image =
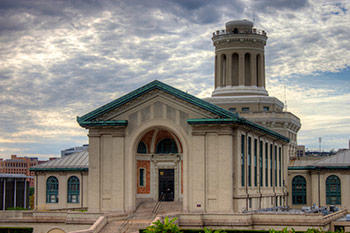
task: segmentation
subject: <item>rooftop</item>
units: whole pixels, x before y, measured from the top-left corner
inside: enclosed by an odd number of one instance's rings
[[[60,159],[52,160],[42,164],[36,166],[30,169],[30,170],[35,171],[73,171],[77,170],[81,171],[84,170],[88,170],[88,151],[81,151]]]

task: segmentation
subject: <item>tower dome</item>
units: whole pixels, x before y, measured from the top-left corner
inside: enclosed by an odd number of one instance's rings
[[[246,20],[233,20],[226,23],[226,30],[227,32],[242,33],[246,32],[250,33],[252,30],[253,26],[253,22]]]
[[[212,38],[215,49],[215,89],[212,96],[226,96],[249,95],[262,95],[267,96],[268,94],[265,88],[265,69],[264,48],[266,44],[267,37],[265,31],[260,31],[254,28],[253,27],[253,22],[246,20],[234,20],[226,23],[226,29],[214,32]]]

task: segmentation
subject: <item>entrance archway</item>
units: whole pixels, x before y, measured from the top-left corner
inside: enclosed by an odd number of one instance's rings
[[[136,198],[140,200],[145,199],[152,199],[156,201],[177,201],[182,199],[183,187],[183,164],[182,160],[183,148],[179,139],[171,130],[160,127],[156,127],[149,130],[143,134],[137,144],[136,157],[136,175],[137,179],[136,186]]]

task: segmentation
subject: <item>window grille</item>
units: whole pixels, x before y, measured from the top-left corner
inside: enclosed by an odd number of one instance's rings
[[[46,186],[46,202],[49,203],[58,203],[58,195],[59,183],[57,178],[53,176],[51,176],[47,179]]]
[[[75,176],[71,176],[68,180],[68,184],[67,201],[69,203],[79,203],[80,189],[80,183],[79,179]]]

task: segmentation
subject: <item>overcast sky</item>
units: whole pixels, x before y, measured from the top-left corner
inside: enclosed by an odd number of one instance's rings
[[[311,149],[318,148],[318,137],[322,137],[322,149],[327,150],[348,147],[350,133],[350,1],[294,0],[259,0],[255,1],[225,0],[210,1],[200,0],[142,0],[108,1],[100,0],[56,1],[44,0],[32,1],[0,0],[0,157],[8,157],[13,154],[45,158],[58,155],[62,149],[87,143],[87,131],[77,124],[76,118],[133,90],[155,79],[159,80],[201,98],[210,96],[213,90],[214,50],[211,39],[212,32],[223,28],[227,21],[235,19],[251,19],[257,28],[267,31],[266,64],[267,90],[271,96],[275,96],[284,102],[284,86],[286,86],[286,98],[288,109],[301,119],[302,126],[298,136],[298,142]]]

